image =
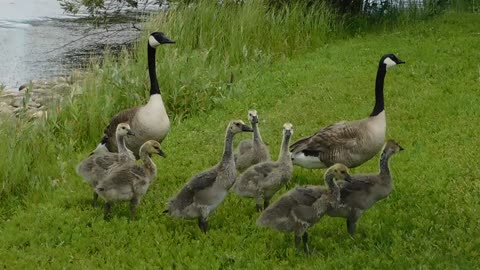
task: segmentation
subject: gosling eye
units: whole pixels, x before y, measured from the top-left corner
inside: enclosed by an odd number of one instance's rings
[[[236,123],[236,126],[240,126],[240,123]]]
[[[346,174],[346,171],[344,170],[341,171],[342,174]]]

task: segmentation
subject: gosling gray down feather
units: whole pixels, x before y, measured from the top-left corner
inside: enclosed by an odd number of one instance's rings
[[[267,161],[256,164],[250,167],[240,175],[239,175],[233,188],[234,192],[243,197],[255,198],[257,210],[262,211],[262,199],[263,201],[263,208],[267,207],[270,200],[277,191],[290,180],[293,171],[293,167],[288,149],[289,141],[293,133],[292,124],[285,122],[284,127],[280,153],[277,161]]]
[[[405,63],[392,54],[386,54],[380,60],[377,73],[375,92],[375,105],[373,110],[369,117],[361,120],[346,122],[340,122],[324,127],[311,136],[300,139],[291,145],[290,148],[292,155],[293,164],[312,169],[324,168],[330,166],[335,163],[341,163],[350,168],[356,167],[369,160],[380,151],[385,140],[386,128],[386,119],[384,107],[384,79],[388,68]]]
[[[118,123],[126,122],[130,125],[132,129],[138,136],[126,139],[126,146],[133,151],[137,159],[139,158],[139,150],[143,143],[149,140],[155,140],[161,143],[169,132],[170,126],[170,122],[160,91],[156,75],[156,63],[155,56],[156,48],[162,44],[170,44],[174,42],[160,32],[155,32],[149,35],[147,50],[148,66],[150,81],[150,97],[148,103],[144,105],[124,110],[115,115],[105,129],[102,141],[106,141],[105,147],[112,152],[117,152],[117,147],[116,142],[113,138],[115,128]]]
[[[129,162],[134,162],[135,158],[133,154],[125,145],[125,137],[129,135],[134,137],[134,134],[127,123],[121,123],[117,125],[116,134],[117,145],[119,145],[119,153],[114,153],[106,151],[102,145],[99,145],[90,155],[90,156],[84,159],[77,165],[76,170],[77,174],[84,178],[85,181],[94,189],[100,180],[101,181],[114,166]],[[98,194],[94,192],[92,205],[96,206]]]
[[[258,125],[259,121],[257,111],[255,110],[248,110],[248,118],[252,126],[253,130],[253,135],[251,140],[242,140],[239,145],[234,155],[237,171],[242,172],[249,167],[255,164],[266,161],[270,160],[268,148],[262,139]]]
[[[135,209],[141,198],[147,191],[152,181],[156,178],[157,172],[157,168],[155,164],[151,159],[150,154],[157,154],[165,158],[164,152],[160,149],[160,143],[150,139],[149,141],[145,142],[140,149],[140,156],[143,164],[138,166],[135,162],[121,163],[109,170],[105,178],[98,183],[95,189],[99,196],[105,199],[105,211],[104,218],[108,220],[110,213],[112,204],[116,201],[130,201],[130,218],[134,220],[135,214]]]
[[[304,248],[305,252],[309,253],[307,230],[319,221],[328,210],[337,208],[340,201],[340,190],[333,179],[350,181],[350,177],[348,173],[348,168],[342,164],[334,164],[325,172],[324,179],[327,187],[310,185],[295,188],[283,195],[269,207],[265,209],[257,220],[257,225],[286,233],[293,232],[295,237],[295,245],[298,250],[300,242],[300,236],[304,241]]]
[[[198,225],[203,232],[208,232],[208,218],[223,201],[235,180],[236,172],[233,154],[233,141],[234,135],[243,132],[251,132],[254,130],[250,127],[245,125],[243,121],[239,120],[235,120],[230,122],[227,128],[225,136],[224,150],[221,161],[216,165],[192,177],[184,186],[175,197],[171,198],[164,213],[168,213],[174,217],[191,219],[198,218]]]
[[[341,207],[327,211],[327,215],[334,217],[342,217],[347,219],[347,231],[353,236],[356,229],[356,222],[366,210],[373,206],[376,202],[385,198],[390,194],[393,188],[392,178],[389,167],[389,158],[403,149],[398,143],[393,140],[389,140],[385,145],[379,161],[379,174],[360,174],[352,175],[350,183],[342,181],[338,182],[340,189],[341,203]]]

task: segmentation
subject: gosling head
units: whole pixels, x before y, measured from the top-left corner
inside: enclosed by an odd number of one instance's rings
[[[389,156],[390,156],[403,150],[405,149],[394,140],[391,139],[387,141],[384,146],[383,152]]]
[[[160,32],[154,32],[150,34],[149,38],[148,43],[150,47],[155,48],[162,44],[170,44],[175,43],[175,42],[169,39],[164,33]]]
[[[234,120],[230,122],[229,127],[229,131],[233,133],[234,134],[242,132],[253,132],[253,129],[249,126],[245,125],[245,123],[241,120]]]
[[[143,144],[140,150],[140,151],[144,151],[150,155],[153,154],[157,154],[165,158],[166,156],[166,155],[162,150],[159,142],[158,142],[154,140],[149,140]]]
[[[283,130],[285,136],[291,136],[293,133],[293,125],[290,123],[285,123],[283,126],[284,130],[284,132]]]
[[[248,120],[249,120],[251,124],[255,124],[258,123],[258,118],[257,111],[253,109],[248,111]]]
[[[348,167],[343,164],[339,163],[337,163],[329,167],[325,173],[325,177],[326,179],[328,175],[329,176],[336,179],[337,180],[344,180],[349,182],[351,181],[351,177],[349,173]]]
[[[382,64],[386,66],[386,69],[393,67],[398,64],[404,64],[405,62],[401,60],[396,56],[393,54],[386,54],[381,58],[380,62],[381,66]]]
[[[121,123],[117,125],[116,134],[120,136],[125,136],[129,135],[131,136],[135,136],[135,134],[130,128],[129,124],[125,123]]]

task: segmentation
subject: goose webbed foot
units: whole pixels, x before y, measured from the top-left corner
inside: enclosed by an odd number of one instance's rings
[[[205,233],[207,233],[208,229],[208,220],[205,218],[199,217],[198,220],[198,225],[201,230]]]
[[[109,202],[105,202],[104,209],[104,220],[109,220],[110,218],[111,211],[112,205],[113,204]]]

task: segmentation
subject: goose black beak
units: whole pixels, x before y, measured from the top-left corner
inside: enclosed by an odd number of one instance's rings
[[[405,61],[398,59],[398,63],[396,64],[405,64]]]
[[[352,181],[352,179],[350,175],[348,173],[345,178],[345,181],[350,182]]]
[[[402,151],[405,149],[401,146],[399,146],[399,150]]]
[[[246,125],[242,125],[242,126],[241,130],[247,132],[253,132],[253,131],[252,127]]]
[[[172,40],[171,40],[168,38],[164,37],[162,41],[163,44],[175,44],[176,42]]]
[[[128,130],[127,133],[128,134],[126,135],[135,136],[135,134],[132,130]]]
[[[157,154],[162,157],[166,158],[166,155],[160,148],[159,151]]]

